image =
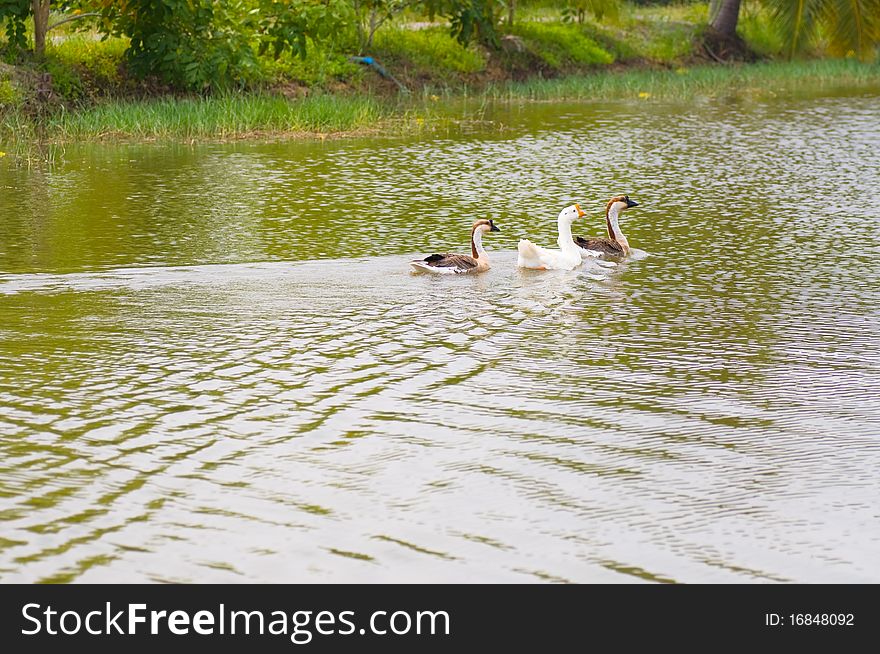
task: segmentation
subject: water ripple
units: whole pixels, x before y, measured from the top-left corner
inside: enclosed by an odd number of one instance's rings
[[[0,575],[6,581],[686,581],[877,581],[880,360],[880,190],[876,98],[822,98],[729,107],[538,106],[511,112],[509,133],[437,139],[169,148],[94,149],[51,172],[2,169],[0,179],[20,191],[21,203],[0,198],[0,218],[9,237],[0,245],[0,510]],[[599,234],[601,203],[610,191],[627,190],[642,204],[623,218],[628,237],[648,255],[608,268],[591,261],[575,272],[536,273],[514,269],[517,236],[552,243],[554,211],[575,198],[591,209],[583,233]],[[471,218],[492,214],[504,230],[489,243],[494,268],[480,277],[445,279],[410,275],[406,259],[436,249],[462,249]]]

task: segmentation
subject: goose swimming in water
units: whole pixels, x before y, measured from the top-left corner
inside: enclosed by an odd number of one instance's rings
[[[471,244],[472,248],[472,256],[457,254],[433,254],[423,259],[411,261],[410,264],[416,272],[427,272],[435,274],[473,274],[487,271],[490,267],[487,253],[482,245],[482,234],[492,232],[500,232],[499,228],[495,226],[493,220],[480,219],[473,223],[472,230]]]
[[[575,204],[562,210],[558,216],[558,240],[559,250],[553,250],[541,247],[526,239],[519,240],[517,267],[544,270],[572,270],[583,262],[578,246],[574,243],[571,231],[571,224],[578,218],[586,215],[579,205]]]
[[[588,239],[578,236],[574,237],[574,241],[579,248],[583,258],[602,255],[611,256],[624,256],[629,254],[631,249],[626,238],[620,229],[618,219],[621,212],[631,207],[639,206],[637,202],[630,199],[628,195],[614,196],[606,205],[606,222],[608,238],[596,238]]]

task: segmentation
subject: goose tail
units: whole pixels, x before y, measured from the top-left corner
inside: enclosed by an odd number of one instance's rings
[[[440,267],[432,266],[423,260],[414,260],[410,262],[410,265],[416,273],[445,274],[454,274],[457,269],[450,267]]]
[[[517,266],[525,268],[534,268],[543,267],[540,258],[540,252],[537,245],[526,239],[521,239],[518,244],[518,253]]]
[[[414,260],[409,262],[414,271],[419,272],[433,272],[428,264],[421,260]]]

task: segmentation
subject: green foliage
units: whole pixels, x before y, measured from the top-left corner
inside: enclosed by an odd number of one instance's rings
[[[867,59],[873,55],[880,40],[880,0],[765,0],[772,12],[775,25],[786,42],[786,49],[789,56],[801,51],[822,31],[827,36],[829,51],[837,55],[856,56]]]
[[[261,38],[260,54],[264,54],[270,47],[276,57],[288,49],[296,55],[302,57],[306,56],[308,40],[319,41],[334,37],[342,26],[351,20],[353,11],[351,3],[345,0],[259,0],[258,7],[252,9],[247,13],[250,18],[260,17],[256,26]]]
[[[762,56],[771,56],[780,54],[784,49],[785,45],[781,34],[772,21],[770,13],[764,10],[759,0],[743,2],[740,19],[738,25],[738,31],[751,49]]]
[[[3,24],[10,49],[14,53],[24,50],[27,46],[26,29],[25,21],[30,14],[31,10],[31,0],[0,0],[0,24]]]
[[[8,79],[0,79],[0,110],[17,107],[21,105],[23,99],[20,90]]]
[[[569,0],[562,11],[563,22],[576,22],[583,24],[586,13],[590,12],[599,22],[607,17],[612,20],[617,20],[620,14],[621,0]]]
[[[362,54],[371,48],[375,34],[380,27],[392,20],[402,12],[421,4],[421,0],[350,0],[354,12],[358,43],[357,54]]]
[[[55,43],[51,44],[47,52],[47,59],[57,61],[64,66],[81,69],[85,73],[96,83],[108,86],[117,84],[120,80],[119,68],[129,43],[125,39],[113,38],[98,40],[91,35],[71,35]]]
[[[491,63],[491,77],[501,74],[524,75],[551,70],[569,73],[617,61],[652,61],[679,65],[692,54],[696,27],[707,22],[707,1],[561,0],[52,0],[53,11],[100,11],[102,41],[72,31],[95,21],[74,21],[50,33],[45,60],[37,62],[19,54],[27,45],[32,0],[0,0],[0,38],[5,55],[26,66],[51,73],[55,93],[65,100],[89,100],[159,88],[152,82],[136,87],[131,80],[153,77],[175,88],[201,92],[270,86],[300,93],[300,86],[338,88],[338,83],[356,84],[375,73],[350,62],[347,56],[369,48],[393,74],[401,74],[416,83],[471,83]],[[880,32],[880,0],[743,0],[739,29],[751,47],[762,54],[797,53],[818,42],[833,53],[854,58],[876,56]],[[414,29],[400,24],[403,10],[422,11],[449,19],[449,28]],[[487,51],[500,45],[499,29],[521,38],[527,52],[520,57],[513,49],[500,55]],[[518,21],[501,29],[502,15],[515,8]],[[566,6],[567,22],[560,23],[559,10]],[[505,44],[519,50],[517,39]]]
[[[474,73],[484,70],[486,63],[485,56],[479,51],[465,46],[451,37],[447,30],[439,28],[429,28],[424,30],[390,29],[381,31],[376,34],[375,51],[391,58],[410,62],[416,66],[443,77],[445,73]]]
[[[450,23],[450,33],[463,45],[467,45],[473,41],[495,49],[499,47],[500,43],[496,27],[499,21],[500,10],[505,6],[497,0],[425,0],[425,6],[430,17],[437,15],[446,17]]]
[[[592,34],[594,38],[607,49],[616,55],[619,61],[636,60],[647,60],[666,64],[681,62],[694,54],[694,44],[697,33],[707,21],[707,4],[698,2],[690,4],[677,4],[669,6],[650,6],[622,14],[617,27],[602,27],[600,32]],[[588,22],[584,28],[590,27]]]
[[[526,44],[527,48],[540,58],[554,70],[575,65],[590,65],[609,64],[614,61],[614,56],[584,33],[583,29],[576,25],[532,22],[516,24],[510,32],[522,38]]]
[[[270,51],[276,59],[286,51],[305,58],[308,43],[330,39],[351,16],[351,5],[345,0],[218,0],[123,0],[119,2],[96,0],[100,5],[106,31],[129,38],[131,44],[125,56],[133,74],[142,77],[153,75],[177,87],[195,90],[240,86],[259,77],[257,57]]]
[[[674,62],[693,53],[693,47],[690,41],[673,36],[669,36],[665,38],[656,39],[650,43],[644,52],[648,59],[658,62]]]
[[[784,35],[788,51],[790,55],[803,50],[806,46],[816,35],[819,23],[822,0],[787,0],[783,2],[771,3],[775,25],[779,32]]]
[[[666,62],[674,61],[692,54],[693,46],[694,26],[686,24],[669,24],[667,25],[659,25],[649,34],[649,38],[642,48],[643,56],[655,61]]]
[[[83,97],[85,86],[81,73],[77,68],[66,65],[62,62],[52,58],[47,58],[43,63],[43,68],[51,75],[53,91],[66,100],[77,100]]]
[[[120,2],[103,2],[102,12],[105,22],[114,34],[127,36],[131,43],[125,55],[132,72],[141,77],[152,75],[177,86],[196,90],[214,86],[227,86],[247,79],[255,68],[254,54],[248,39],[248,20],[242,20],[246,13],[242,0],[223,0],[217,3],[206,0],[124,0]]]
[[[495,48],[499,47],[499,42],[496,27],[498,20],[499,5],[491,0],[472,0],[462,1],[456,0],[450,3],[454,9],[449,13],[450,29],[460,43],[467,44],[474,40],[482,44]]]
[[[783,50],[789,58],[823,42],[830,54],[840,56],[857,57],[868,60],[875,56],[880,39],[880,0],[760,0],[760,6],[769,12],[770,19],[769,24],[749,0],[745,0],[741,7],[739,30],[757,51],[766,54],[774,54]]]
[[[291,81],[297,82],[310,86],[325,86],[335,81],[358,79],[363,73],[362,69],[356,64],[349,61],[346,55],[336,52],[325,42],[316,42],[309,41],[307,55],[303,57],[284,54],[277,58],[267,55],[258,59],[260,70],[260,81],[272,84],[281,84]]]

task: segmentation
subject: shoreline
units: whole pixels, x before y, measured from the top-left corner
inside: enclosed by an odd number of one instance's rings
[[[159,142],[183,143],[282,140],[318,140],[376,136],[395,136],[417,132],[430,133],[450,127],[479,124],[487,106],[500,103],[629,101],[634,102],[670,102],[709,101],[735,98],[762,99],[813,91],[834,90],[880,92],[880,66],[847,59],[817,59],[800,61],[702,65],[660,69],[637,66],[618,66],[586,74],[490,83],[480,88],[462,88],[389,97],[373,93],[315,94],[293,99],[263,90],[201,97],[161,97],[142,100],[108,100],[84,109],[62,111],[36,121],[20,109],[0,114],[0,149],[21,152],[44,146],[65,145],[97,141],[106,143]]]

